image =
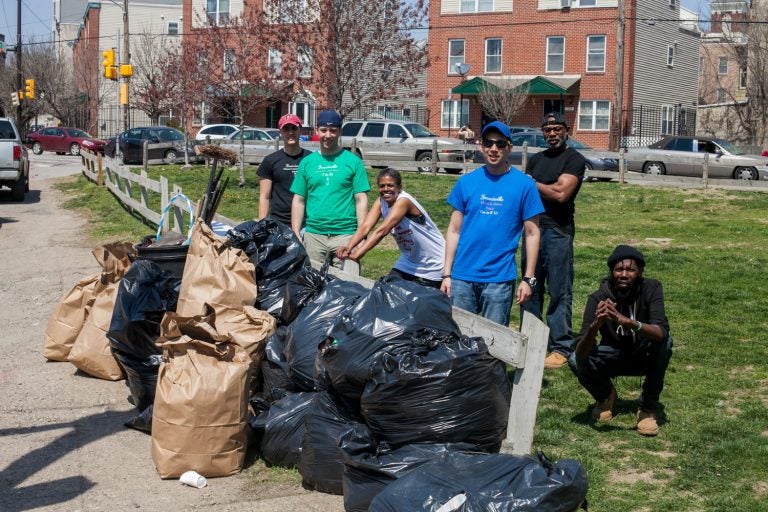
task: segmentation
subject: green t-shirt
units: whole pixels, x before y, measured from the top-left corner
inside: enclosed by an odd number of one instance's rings
[[[354,194],[368,192],[370,187],[362,160],[345,149],[334,155],[324,155],[319,152],[315,152],[305,157],[300,163],[290,191],[305,198],[306,212],[306,231],[315,234],[353,234],[357,228],[357,218],[355,210]]]

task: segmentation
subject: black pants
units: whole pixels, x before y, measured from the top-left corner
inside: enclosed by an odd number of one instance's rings
[[[672,353],[672,337],[663,342],[658,342],[646,340],[620,347],[602,344],[595,346],[587,358],[580,360],[576,359],[575,353],[571,355],[568,362],[571,369],[583,387],[599,402],[608,398],[612,385],[611,379],[618,376],[644,376],[639,403],[641,409],[652,411],[657,409],[659,398],[664,386],[664,378]]]

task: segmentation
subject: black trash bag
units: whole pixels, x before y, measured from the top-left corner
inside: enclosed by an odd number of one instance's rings
[[[153,403],[159,366],[162,361],[162,350],[154,343],[160,335],[160,323],[166,311],[175,311],[180,289],[181,279],[162,269],[151,260],[136,260],[120,281],[109,330],[107,335],[112,353],[125,372],[134,405],[142,412]]]
[[[338,446],[340,438],[345,431],[353,427],[358,428],[365,428],[360,417],[348,409],[330,392],[315,393],[311,404],[304,418],[305,430],[298,470],[302,477],[303,484],[307,487],[322,492],[340,495],[343,494],[342,480],[344,469],[341,453]]]
[[[151,434],[152,421],[153,405],[151,405],[124,424],[126,427],[146,433]]]
[[[385,443],[377,446],[370,431],[367,427],[349,429],[343,433],[339,441],[339,446],[345,466],[343,478],[344,506],[346,512],[368,512],[371,500],[392,482],[416,468],[452,451],[477,451],[475,446],[465,443],[420,443],[409,445],[393,450]]]
[[[459,328],[453,319],[450,299],[443,292],[388,274],[377,281],[367,295],[363,296],[349,311],[334,324],[325,343],[321,347],[322,360],[334,389],[345,398],[357,402],[368,379],[369,369],[375,355],[384,348],[410,344],[410,339],[419,329],[430,327],[441,333],[460,333]]]
[[[501,512],[567,512],[577,510],[587,497],[588,483],[586,471],[578,461],[569,459],[558,461],[550,465],[532,457],[501,454],[448,453],[436,460],[413,470],[388,486],[371,501],[370,512],[401,512],[406,509],[433,512],[444,506],[443,511],[484,512],[491,510]],[[450,501],[452,505],[445,506]]]
[[[252,442],[260,447],[261,457],[270,464],[290,468],[296,467],[300,460],[302,444],[305,431],[304,418],[308,411],[313,397],[317,393],[289,393],[280,399],[274,402],[268,410],[250,419],[248,423],[251,430]]]
[[[289,326],[291,333],[286,339],[285,354],[289,376],[298,389],[307,390],[314,390],[324,388],[318,385],[316,374],[316,360],[318,356],[318,346],[328,335],[329,331],[338,318],[346,313],[360,298],[368,293],[368,289],[358,283],[337,279],[333,279],[325,285],[324,289],[311,303],[307,304],[295,320]]]
[[[285,295],[285,288],[290,277],[311,264],[305,249],[290,227],[271,218],[267,217],[258,221],[247,221],[238,225],[228,232],[227,236],[233,246],[243,250],[255,267],[258,294],[255,306],[259,309],[266,311],[280,319]]]
[[[279,315],[277,318],[281,324],[287,325],[292,323],[306,305],[313,301],[322,291],[328,282],[335,278],[327,274],[329,264],[327,263],[319,270],[309,266],[304,267],[296,273],[289,277],[283,290],[284,295],[283,302]]]
[[[277,399],[275,395],[277,390],[290,391],[298,391],[291,380],[288,375],[288,365],[284,353],[286,344],[291,335],[291,332],[288,326],[278,326],[275,331],[267,340],[265,346],[265,356],[261,363],[261,371],[263,382],[262,386],[264,398],[272,402]]]
[[[361,397],[361,412],[378,441],[383,441],[394,447],[420,442],[448,443],[463,442],[474,444],[482,451],[497,452],[504,438],[507,425],[511,392],[504,363],[491,356],[483,339],[440,333],[432,329],[422,329],[415,334],[410,345],[389,348],[379,353],[371,367],[370,378]]]

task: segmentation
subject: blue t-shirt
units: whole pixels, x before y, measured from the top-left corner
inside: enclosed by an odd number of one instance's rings
[[[514,280],[518,277],[515,256],[525,221],[545,211],[534,181],[514,167],[501,176],[491,175],[483,165],[474,171],[461,177],[457,182],[449,195],[447,202],[464,216],[457,249],[451,273],[454,278],[472,282],[496,283]]]

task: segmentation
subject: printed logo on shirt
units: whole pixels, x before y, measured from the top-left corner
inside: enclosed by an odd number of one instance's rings
[[[400,228],[399,225],[392,228],[392,234],[396,241],[399,246],[405,251],[409,252],[412,250],[414,243],[413,239],[411,237],[413,234],[413,230]]]
[[[330,185],[330,180],[333,176],[336,171],[338,171],[338,166],[335,164],[329,166],[319,165],[317,167],[318,172],[325,178],[325,185]]]
[[[501,195],[497,197],[486,196],[485,194],[481,194],[480,199],[480,204],[481,208],[480,213],[482,215],[499,215],[503,207],[504,198]]]

